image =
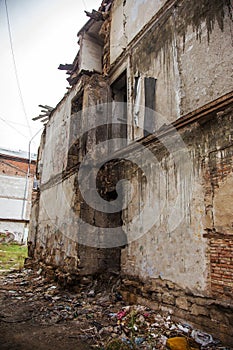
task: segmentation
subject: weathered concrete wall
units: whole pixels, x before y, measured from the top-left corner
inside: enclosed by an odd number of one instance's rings
[[[66,123],[69,123],[70,107],[71,103],[70,102],[72,97],[70,97],[69,101],[65,100],[58,107],[56,113],[56,118],[52,117],[46,128],[46,132],[44,149],[46,149],[46,152],[43,152],[40,163],[41,179],[41,184],[45,183],[51,178],[57,174],[61,173],[66,165],[67,159],[68,139],[69,141],[68,133],[69,129]]]
[[[144,298],[151,300],[154,307],[163,310],[169,310],[175,315],[190,321],[209,331],[217,331],[220,324],[223,339],[231,343],[233,331],[230,327],[230,320],[232,316],[233,268],[233,246],[232,213],[231,208],[233,179],[232,175],[233,147],[232,109],[224,112],[224,106],[221,112],[211,114],[208,121],[200,124],[196,123],[182,129],[181,134],[189,153],[189,169],[185,168],[183,163],[179,163],[174,156],[174,152],[179,152],[179,147],[174,143],[173,157],[165,152],[156,142],[150,144],[149,148],[155,152],[155,156],[160,159],[162,167],[158,170],[146,164],[149,175],[149,190],[134,192],[134,207],[124,213],[124,224],[128,239],[131,235],[131,241],[122,253],[122,272],[126,275],[123,290],[126,297],[135,301],[139,301]],[[132,218],[141,210],[147,200],[152,208],[155,202],[163,204],[158,209],[158,218],[154,226],[147,232],[136,240],[132,239],[135,232],[130,229]],[[152,220],[150,216],[141,217],[141,232],[145,229],[148,220]],[[143,287],[139,287],[137,280],[141,280]],[[166,177],[164,183],[160,180],[162,176]],[[142,179],[138,177],[138,183],[142,183]]]
[[[200,233],[203,232],[202,217],[204,209],[203,203],[204,198],[199,176],[198,169],[192,169],[192,173],[189,175],[189,169],[184,169],[182,162],[175,161],[171,155],[167,155],[162,161],[161,168],[155,168],[148,163],[146,166],[149,176],[147,176],[147,182],[150,187],[146,192],[146,194],[143,199],[140,192],[134,195],[134,208],[130,209],[132,211],[130,217],[134,218],[137,212],[148,202],[149,207],[154,208],[153,212],[149,211],[145,216],[141,218],[141,230],[146,233],[130,244],[126,249],[122,257],[122,269],[124,273],[141,277],[160,278],[172,281],[178,284],[184,288],[189,288],[200,293],[207,289],[208,264],[207,252],[207,243]],[[148,233],[145,229],[149,220],[151,222],[151,215],[155,215],[155,223]],[[131,235],[133,240],[134,229],[128,229],[127,220],[126,218],[125,227],[126,232]],[[191,159],[191,167],[195,167],[195,160]],[[138,181],[140,184],[141,180],[139,177]]]
[[[79,62],[79,69],[80,71],[85,70],[83,71],[97,72],[102,73],[102,45],[94,38],[85,33],[80,38],[80,48],[81,52]]]
[[[78,186],[77,171],[79,165],[86,153],[91,151],[93,147],[102,139],[107,139],[107,127],[96,133],[95,123],[96,104],[108,102],[110,95],[109,85],[101,76],[83,77],[85,87],[81,82],[62,101],[46,126],[46,132],[43,137],[40,160],[41,182],[39,199],[34,203],[33,210],[34,219],[32,220],[29,238],[30,244],[30,256],[35,259],[43,261],[46,265],[58,270],[63,273],[76,274],[93,274],[99,272],[105,272],[110,269],[119,269],[120,263],[120,248],[99,249],[93,247],[93,242],[88,246],[82,246],[82,235],[90,235],[90,239],[93,240],[92,229],[93,222],[97,222],[100,228],[96,238],[101,241],[102,237],[101,228],[104,223],[104,218],[88,206],[83,200]],[[72,112],[72,103],[78,95],[83,100],[79,103],[84,107],[84,113]],[[119,215],[113,220],[119,220]]]
[[[231,63],[233,59],[232,40],[233,25],[231,15],[231,9],[228,1],[216,1],[200,0],[195,2],[189,1],[168,1],[165,7],[149,25],[147,16],[143,19],[148,10],[152,16],[163,3],[150,1],[142,2],[127,2],[123,7],[123,1],[114,3],[112,17],[110,49],[112,70],[115,69],[115,60],[118,59],[118,67],[128,59],[130,60],[129,73],[131,88],[130,102],[135,102],[135,78],[153,77],[156,81],[155,104],[156,111],[162,115],[168,123],[211,101],[232,90],[232,74]],[[123,9],[137,12],[140,6],[144,8],[140,10],[140,18],[146,26],[131,43],[127,34],[123,35],[120,30],[116,30],[119,26],[127,28],[129,32],[136,34],[137,27],[133,21],[134,17],[127,14],[123,15]],[[131,139],[143,136],[142,131],[135,126]],[[139,124],[143,126],[144,112],[141,108]],[[119,36],[125,42],[121,45],[116,45]],[[141,104],[145,104],[143,83]],[[157,128],[161,127],[158,123]]]
[[[112,64],[123,51],[131,41],[139,32],[159,10],[164,4],[165,4],[166,0],[147,1],[141,0],[118,0],[113,2],[112,15],[111,31],[110,44],[110,63]]]
[[[149,206],[156,202],[163,203],[158,213],[158,220],[148,234],[131,243],[125,250],[123,270],[127,273],[142,277],[162,278],[171,280],[184,288],[187,287],[200,293],[209,294],[210,290],[208,278],[209,254],[208,250],[209,244],[206,233],[216,233],[216,238],[219,239],[218,234],[229,237],[233,234],[231,225],[232,217],[230,202],[232,194],[230,187],[232,183],[232,144],[228,142],[232,137],[232,115],[222,118],[212,119],[201,127],[195,124],[188,130],[183,130],[182,135],[185,143],[189,149],[189,165],[192,169],[185,169],[184,164],[180,163],[169,154],[162,156],[162,166],[157,173],[152,168],[148,182],[153,185],[149,193]],[[141,193],[139,191],[134,198],[134,207],[131,216],[135,214],[142,203]],[[127,212],[125,223],[127,232],[127,222],[131,215]],[[156,150],[156,158],[161,158],[160,150]],[[161,181],[160,176],[165,176],[165,182]],[[178,153],[179,149],[174,148],[174,152]],[[142,220],[142,229],[146,224]],[[178,212],[173,212],[175,206]],[[221,191],[224,187],[228,191]],[[139,184],[142,179],[138,179]],[[156,146],[151,145],[152,149]]]
[[[27,241],[28,247],[28,255],[31,259],[35,259],[36,247],[37,246],[40,244],[39,238],[37,234],[38,230],[38,225],[39,205],[39,193],[37,193],[37,199],[32,202],[31,213],[30,219],[29,226],[28,243]]]

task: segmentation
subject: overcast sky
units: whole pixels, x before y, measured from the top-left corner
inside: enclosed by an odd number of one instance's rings
[[[0,147],[15,150],[22,150],[27,151],[30,140],[44,124],[38,121],[31,121],[32,118],[40,114],[39,104],[46,104],[54,107],[60,101],[69,85],[66,80],[67,76],[65,72],[57,69],[60,63],[72,63],[78,50],[77,39],[77,33],[88,19],[84,12],[86,10],[98,9],[102,0],[6,0],[7,4],[13,49],[23,101],[20,97],[13,61],[9,36],[5,0],[0,0],[0,126]],[[39,135],[32,141],[32,151],[36,153],[39,142]],[[23,103],[25,107],[27,119],[24,112]],[[30,125],[31,131],[28,126],[27,117]]]

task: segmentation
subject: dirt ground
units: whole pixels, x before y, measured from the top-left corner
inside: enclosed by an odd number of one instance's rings
[[[154,349],[167,349],[167,340],[178,336],[186,339],[189,344],[183,350],[194,349],[226,349],[218,341],[207,335],[207,344],[203,347],[192,339],[191,334],[192,330],[189,325],[174,323],[169,315],[159,315],[154,311],[139,305],[130,306],[125,304],[117,290],[119,283],[119,277],[115,276],[113,280],[107,280],[109,282],[84,280],[83,284],[72,291],[65,290],[51,280],[47,280],[42,274],[41,270],[35,271],[27,269],[0,275],[0,301],[1,305],[0,312],[0,350],[76,350],[97,349],[101,350]]]
[[[1,332],[0,333],[0,349],[5,350],[38,350],[47,349],[45,350],[76,349],[85,350],[91,348],[89,344],[82,340],[79,330],[80,325],[75,321],[66,319],[66,317],[59,316],[59,312],[55,313],[49,312],[53,306],[52,295],[56,293],[49,293],[48,289],[52,286],[41,277],[30,271],[26,273],[12,273],[7,276],[0,276],[0,300],[1,304],[0,315]],[[52,288],[50,292],[55,291]],[[57,303],[58,298],[55,298]]]

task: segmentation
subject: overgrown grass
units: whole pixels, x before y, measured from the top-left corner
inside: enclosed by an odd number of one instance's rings
[[[27,246],[22,246],[18,244],[14,243],[4,243],[0,244],[0,271],[3,270],[8,270],[19,269],[23,268],[24,260],[27,256]]]

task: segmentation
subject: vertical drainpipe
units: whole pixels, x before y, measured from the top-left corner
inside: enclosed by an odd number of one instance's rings
[[[31,143],[32,141],[38,134],[43,128],[42,128],[37,131],[37,132],[30,140],[28,146],[28,166],[27,170],[26,179],[24,190],[23,203],[21,215],[21,219],[26,221],[25,213],[27,201],[28,201],[28,185],[30,177],[30,173],[31,159]]]
[[[30,151],[30,147],[29,145],[29,150],[28,163],[28,167],[26,176],[26,180],[24,188],[23,203],[21,215],[21,219],[24,220],[26,220],[26,218],[24,219],[25,216],[24,215],[26,204],[28,197],[28,182],[30,175],[30,168],[31,158]]]
[[[28,165],[27,169],[26,180],[24,189],[23,204],[22,208],[21,217],[22,220],[26,220],[25,213],[26,204],[28,199],[28,185],[30,174],[31,156],[30,150],[31,146],[31,144],[32,138],[29,142],[28,155]]]
[[[21,216],[22,221],[25,221],[25,225],[26,223],[26,218],[27,220],[25,213],[26,206],[28,199],[28,185],[30,174],[30,165],[31,161],[30,150],[30,144],[31,140],[30,139],[29,146],[28,162],[28,166],[26,176],[26,180],[24,189],[23,202]],[[25,238],[25,229],[26,227],[24,225],[23,234],[23,235],[21,243],[24,244],[26,239]]]

